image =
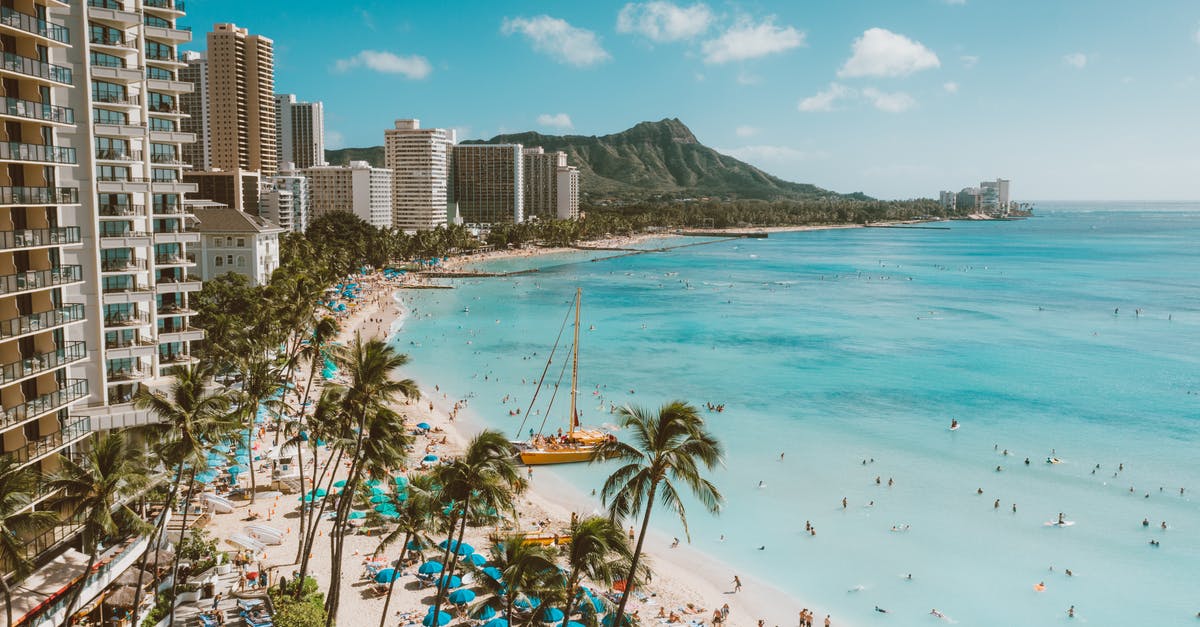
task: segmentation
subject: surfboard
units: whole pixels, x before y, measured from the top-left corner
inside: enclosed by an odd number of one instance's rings
[[[961,424],[959,424],[957,425],[952,426],[948,429],[951,431],[956,431],[960,428]]]
[[[1076,521],[1063,521],[1061,524],[1057,521],[1048,521],[1044,523],[1044,526],[1067,527],[1074,526]]]

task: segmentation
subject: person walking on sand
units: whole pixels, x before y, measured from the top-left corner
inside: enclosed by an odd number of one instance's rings
[[[734,588],[733,593],[739,592],[742,588],[742,583],[737,575],[734,575],[733,580]]]

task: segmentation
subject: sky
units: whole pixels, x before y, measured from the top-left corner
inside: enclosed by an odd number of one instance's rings
[[[327,147],[379,145],[395,119],[416,117],[423,125],[458,129],[459,140],[530,130],[553,134],[605,135],[643,121],[678,117],[701,142],[788,180],[888,199],[932,196],[999,177],[1011,179],[1014,200],[1196,200],[1200,188],[1200,0],[883,0],[652,2],[442,1],[187,0],[188,17],[197,39],[185,49],[201,49],[213,23],[230,22],[275,40],[277,91],[325,104]]]

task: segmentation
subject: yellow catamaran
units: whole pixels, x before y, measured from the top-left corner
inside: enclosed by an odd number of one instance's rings
[[[575,315],[574,340],[572,347],[572,374],[569,425],[567,432],[557,436],[548,436],[536,435],[520,446],[519,455],[522,462],[527,465],[539,465],[590,461],[595,455],[597,446],[603,442],[615,438],[612,435],[596,429],[580,429],[577,409],[578,363],[581,293],[581,289],[577,288],[574,310]]]

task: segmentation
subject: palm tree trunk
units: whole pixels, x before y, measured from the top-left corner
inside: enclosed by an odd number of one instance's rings
[[[461,546],[465,531],[471,499],[469,491],[464,501],[460,523],[457,544],[449,540],[446,548],[447,554],[453,553],[455,559],[447,559],[447,564],[442,579],[442,584],[437,586],[434,607],[434,616],[440,610],[441,604],[450,580],[458,563],[457,554],[457,548]],[[453,538],[454,530],[452,526],[449,537]]]
[[[300,481],[300,491],[301,499],[306,494],[305,485],[304,465],[302,453],[303,447],[303,443],[297,434],[296,450],[297,462]],[[300,561],[300,552],[303,548],[303,540],[306,536],[306,518],[302,502],[300,517],[300,522],[297,537],[302,540],[298,543],[295,563]],[[303,429],[302,423],[299,429]]]
[[[309,514],[308,536],[303,539],[303,550],[301,558],[300,578],[303,583],[307,574],[309,562],[309,557],[312,552],[312,548],[315,543],[316,534],[318,530],[317,526],[325,510],[327,501],[323,499],[320,508],[311,508],[318,511]],[[335,467],[339,463],[343,454],[339,451],[336,456],[330,459],[322,473],[327,472],[330,466]],[[326,487],[327,493],[332,487],[333,480],[336,475],[331,473]],[[312,483],[315,491],[320,485],[320,481],[324,480],[324,474]],[[299,600],[300,593],[298,589],[296,598]],[[302,504],[301,511],[304,516],[304,509]]]
[[[562,627],[567,627],[574,605],[574,589],[576,586],[576,579],[578,575],[578,570],[574,569],[571,573],[566,582],[566,597],[564,605],[564,617]]]
[[[188,488],[184,502],[184,509],[181,521],[181,527],[179,544],[176,544],[173,559],[172,574],[171,597],[173,601],[176,598],[178,583],[179,564],[181,553],[178,549],[182,543],[187,531],[186,525],[190,508],[190,502],[194,489],[195,482],[194,481],[195,471],[193,467],[189,472]],[[175,621],[175,605],[172,601],[169,617],[168,627],[174,627]]]
[[[393,576],[389,582],[387,594],[384,607],[381,616],[380,623],[380,627],[385,627],[387,620],[388,611],[395,583],[398,578],[397,574],[393,572]],[[408,544],[413,534],[411,533],[406,533],[400,556],[394,568],[398,570],[403,561],[407,551]]]
[[[304,396],[300,406],[300,426],[304,428],[304,419],[306,408],[315,374],[315,360],[310,366],[309,380],[305,388]],[[317,452],[319,446],[317,438],[313,437],[313,441],[314,479],[312,483],[314,491],[321,480],[317,478],[318,459]],[[301,510],[301,534],[311,526],[315,526],[316,522],[312,518],[311,513],[306,512],[302,505]],[[302,549],[303,553],[297,555],[297,561],[306,561],[307,549]],[[305,494],[303,483],[303,468],[301,465],[301,497]],[[306,544],[302,542],[302,547]]]
[[[141,581],[144,573],[150,550],[154,549],[161,540],[167,521],[167,515],[178,493],[178,487],[181,481],[183,469],[182,464],[180,464],[169,492],[165,509],[160,515],[160,519],[156,526],[146,550],[142,557],[137,585],[135,591],[131,625],[135,626],[139,625],[138,618],[142,594]],[[157,571],[157,554],[155,559]],[[154,594],[157,595],[157,589]]]
[[[652,483],[646,501],[646,509],[641,527],[641,529],[631,562],[629,573],[626,579],[626,588],[621,598],[613,625],[615,627],[623,627],[623,620],[625,608],[633,590],[635,577],[647,530],[658,485],[657,483]]]
[[[14,625],[11,601],[11,590],[7,583],[1,575],[0,577],[0,591],[3,595],[5,603],[5,607],[7,619],[7,625]]]
[[[340,599],[341,560],[344,544],[346,517],[360,478],[363,462],[362,445],[365,435],[366,416],[363,412],[358,422],[358,432],[354,449],[355,453],[346,485],[341,494],[336,512],[331,543],[332,555],[330,591],[326,604],[326,627],[332,627]]]
[[[247,429],[248,440],[247,445],[248,452],[247,456],[248,460],[248,472],[250,479],[251,492],[250,493],[250,507],[254,506],[256,501],[256,481],[253,452],[251,445],[254,439],[254,421],[256,414],[257,403],[243,408],[247,415],[246,419],[248,424]]]

